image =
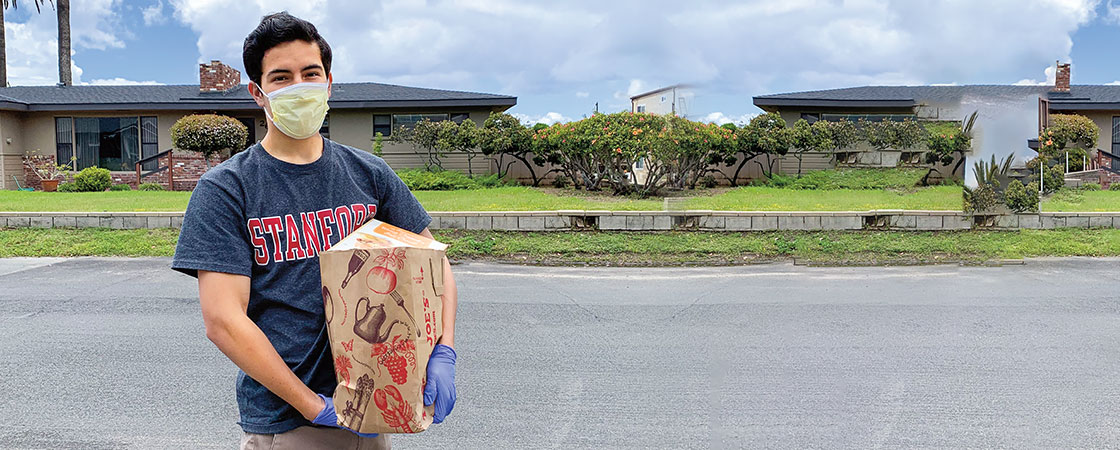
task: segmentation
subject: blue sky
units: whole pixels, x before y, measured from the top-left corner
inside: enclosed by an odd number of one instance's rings
[[[759,112],[750,97],[761,94],[873,84],[999,84],[1048,82],[1055,61],[1072,62],[1073,84],[1105,84],[1119,81],[1120,8],[1107,0],[950,0],[929,2],[866,0],[798,0],[747,2],[637,0],[544,2],[508,0],[387,1],[365,0],[228,0],[82,0],[71,5],[76,83],[138,83],[197,84],[197,63],[217,59],[241,70],[241,41],[265,13],[285,9],[316,24],[335,50],[335,82],[367,81],[516,95],[519,103],[511,112],[528,122],[573,120],[590,113],[597,102],[601,112],[629,109],[629,94],[679,82],[696,84],[696,98],[686,114],[695,120],[742,121]],[[28,0],[6,14],[9,78],[11,85],[53,84],[57,79],[54,15],[49,2],[40,16]]]

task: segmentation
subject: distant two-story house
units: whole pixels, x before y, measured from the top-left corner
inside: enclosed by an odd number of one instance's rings
[[[753,103],[764,111],[778,113],[790,126],[800,118],[808,121],[845,119],[853,122],[861,118],[872,121],[911,118],[922,120],[961,120],[973,111],[979,112],[974,134],[973,150],[968,158],[1004,158],[1010,154],[1016,155],[1015,166],[1021,166],[1037,154],[1027,145],[1046,126],[1050,114],[1081,114],[1091,119],[1102,130],[1097,149],[1091,152],[1090,157],[1098,159],[1111,154],[1120,154],[1120,85],[1070,85],[1070,64],[1057,64],[1055,85],[869,86],[755,96]],[[888,167],[912,164],[921,160],[923,148],[874,150],[864,146],[834,155],[815,155],[805,159],[805,167],[811,170],[843,166]],[[797,168],[794,160],[781,166],[781,172],[789,173]],[[966,164],[966,182],[973,183],[970,164]],[[1108,183],[1107,175],[1101,175],[1103,182]]]
[[[169,127],[182,116],[198,113],[218,113],[236,118],[247,126],[250,145],[263,137],[267,130],[264,113],[241,83],[239,72],[217,61],[200,65],[200,85],[53,86],[0,87],[0,189],[16,189],[15,179],[37,188],[40,182],[23,163],[23,157],[33,152],[56,156],[58,161],[69,161],[74,155],[77,170],[94,166],[110,169],[115,183],[137,184],[135,166],[137,161],[172,148]],[[375,133],[384,135],[383,157],[393,168],[423,167],[423,159],[410,145],[391,143],[388,139],[396,126],[407,126],[422,120],[473,120],[480,126],[491,112],[505,111],[517,104],[514,96],[421,88],[375,83],[333,83],[330,110],[320,132],[329,139],[371,152]],[[204,164],[198,156],[175,151],[177,170],[175,189],[191,189]],[[467,171],[466,155],[454,154],[443,159],[444,169]],[[144,176],[144,182],[164,182],[166,174]],[[152,169],[159,163],[154,161],[145,165]]]

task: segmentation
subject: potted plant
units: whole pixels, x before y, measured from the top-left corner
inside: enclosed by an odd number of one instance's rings
[[[37,149],[29,156],[25,156],[25,160],[28,165],[41,180],[42,187],[45,192],[52,192],[56,191],[60,180],[57,178],[70,172],[71,166],[67,164],[60,165],[56,163],[54,159],[46,155],[39,154]],[[72,157],[71,161],[76,160],[76,157]]]

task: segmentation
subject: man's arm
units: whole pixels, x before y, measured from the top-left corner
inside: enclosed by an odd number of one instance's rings
[[[457,307],[457,290],[449,260],[446,256],[443,259],[443,274],[444,294],[442,298],[442,305],[443,333],[438,343],[454,348],[454,336],[455,318]],[[425,228],[420,234],[431,239],[435,240],[429,228]]]
[[[285,363],[263,332],[246,314],[250,293],[250,278],[242,275],[199,270],[198,277],[200,302],[207,336],[225,355],[248,375],[298,410],[304,418],[312,421],[325,406],[322,399],[302,382]]]

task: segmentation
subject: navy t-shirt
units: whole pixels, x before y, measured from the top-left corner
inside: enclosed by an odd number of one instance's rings
[[[190,197],[171,268],[197,278],[198,269],[250,276],[251,288],[247,316],[258,325],[293,372],[313,391],[332,397],[336,384],[323,307],[318,253],[333,245],[371,217],[419,234],[432,219],[394,171],[379,156],[325,139],[321,158],[303,165],[286,162],[272,156],[258,143],[204,173]],[[252,433],[281,433],[309,423],[297,410],[240,370],[235,385],[242,429]]]

